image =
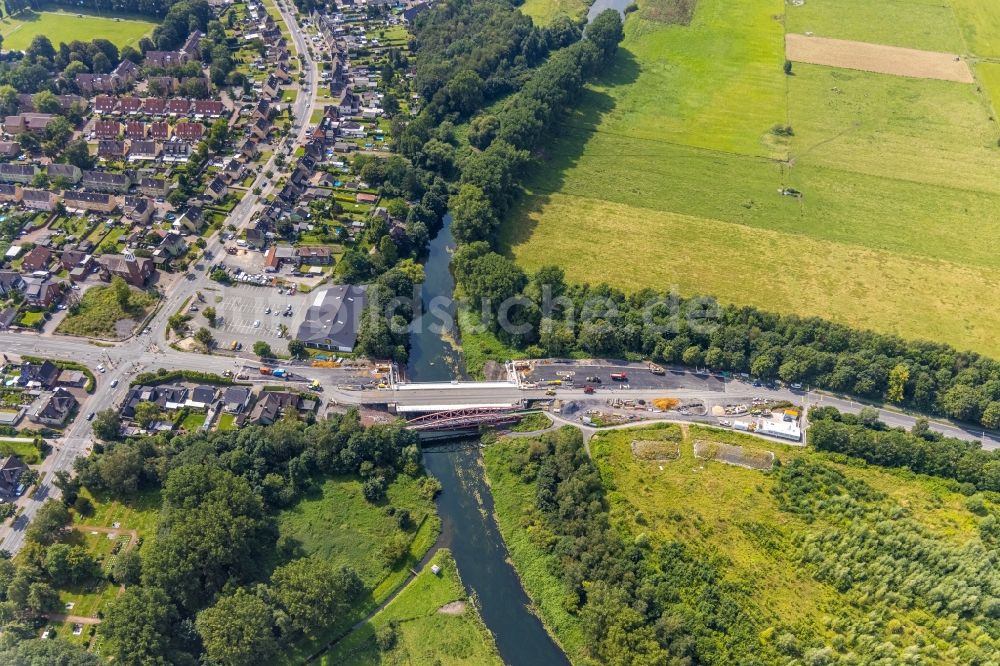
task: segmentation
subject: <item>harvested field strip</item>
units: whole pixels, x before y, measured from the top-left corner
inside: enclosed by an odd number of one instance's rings
[[[631,447],[634,457],[644,460],[675,460],[680,456],[679,442],[652,440],[632,440]]]
[[[975,82],[966,62],[954,54],[928,51],[860,42],[794,34],[789,34],[785,36],[786,48],[786,57],[792,61],[915,78],[925,78],[970,83]]]
[[[716,442],[697,440],[694,444],[694,457],[705,460],[713,460],[727,464],[753,469],[764,470],[770,470],[774,465],[775,455],[772,451],[746,449],[744,447]]]

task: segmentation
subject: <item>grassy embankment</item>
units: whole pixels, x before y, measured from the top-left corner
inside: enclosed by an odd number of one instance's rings
[[[481,666],[503,664],[496,652],[492,637],[482,622],[474,605],[468,599],[449,551],[443,548],[408,586],[380,612],[339,644],[318,662],[323,665],[404,664],[415,666]],[[429,568],[432,563],[441,566],[440,575],[434,575]]]

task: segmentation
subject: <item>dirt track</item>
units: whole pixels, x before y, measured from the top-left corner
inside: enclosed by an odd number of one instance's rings
[[[842,40],[795,34],[786,34],[786,57],[792,61],[910,77],[973,83],[973,78],[967,63],[953,54]]]

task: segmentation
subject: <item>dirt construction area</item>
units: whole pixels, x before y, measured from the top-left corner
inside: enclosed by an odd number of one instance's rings
[[[924,78],[969,83],[974,81],[968,64],[955,54],[920,50],[860,42],[794,34],[786,34],[786,58],[792,61],[916,78]]]

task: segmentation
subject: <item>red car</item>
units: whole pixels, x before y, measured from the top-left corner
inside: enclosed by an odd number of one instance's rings
[[[583,386],[583,390],[585,394],[594,394],[595,390],[594,386],[590,385]]]

